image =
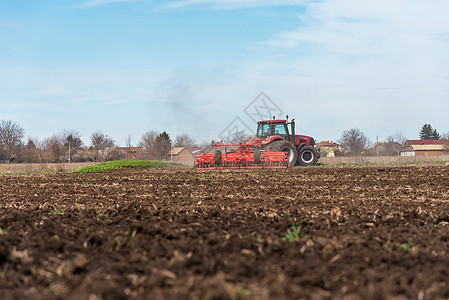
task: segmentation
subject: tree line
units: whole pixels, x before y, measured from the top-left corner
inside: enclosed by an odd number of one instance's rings
[[[352,128],[343,132],[338,142],[342,147],[344,149],[339,153],[335,153],[338,155],[359,156],[363,155],[368,156],[390,156],[399,155],[401,151],[409,146],[406,142],[407,139],[402,132],[397,132],[389,137],[384,141],[377,141],[373,143],[364,132],[357,128]],[[424,124],[419,132],[419,136],[421,140],[449,139],[449,132],[442,135],[439,134],[437,130],[433,128],[430,124]]]
[[[25,130],[18,124],[10,120],[1,120],[0,125],[0,162],[37,163],[83,162],[90,161],[99,162],[126,158],[126,150],[120,150],[115,141],[109,136],[100,131],[96,131],[90,135],[90,145],[84,145],[79,132],[75,130],[65,130],[42,140],[31,138],[24,140]],[[364,155],[369,156],[390,156],[399,155],[400,151],[408,147],[406,143],[407,138],[400,132],[391,135],[384,141],[377,141],[373,143],[364,132],[357,128],[353,128],[348,130],[344,130],[338,142],[342,147],[342,151],[335,155],[356,156]],[[193,137],[187,134],[177,135],[173,143],[167,132],[147,131],[141,138],[138,144],[141,150],[138,154],[137,159],[166,160],[172,147],[185,147],[191,150],[207,145],[198,145]],[[441,135],[429,124],[423,124],[418,136],[423,140],[438,139],[449,139],[449,132]],[[239,131],[229,138],[225,143],[242,143],[250,137],[243,131]],[[131,148],[131,136],[129,135],[124,148]]]
[[[18,124],[10,120],[2,120],[0,123],[0,162],[7,163],[15,162],[18,163],[50,163],[73,162],[82,162],[91,161],[98,162],[122,159],[126,157],[126,148],[131,148],[131,135],[127,136],[126,147],[119,148],[115,141],[109,136],[100,131],[93,132],[90,136],[90,144],[85,146],[81,138],[81,134],[75,130],[65,130],[42,140],[30,137],[25,140],[25,130]],[[141,150],[138,154],[138,159],[161,160],[166,160],[172,147],[186,147],[192,150],[196,145],[195,139],[187,134],[183,134],[176,136],[173,143],[167,132],[147,131],[141,138],[138,144]]]

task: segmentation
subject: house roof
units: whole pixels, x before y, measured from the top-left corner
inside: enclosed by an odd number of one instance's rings
[[[335,146],[333,147],[337,146],[341,146],[340,145],[334,142],[326,141],[322,141],[316,144],[319,146],[325,146],[329,147],[330,145],[330,147]]]
[[[407,148],[399,151],[402,152],[414,152],[415,150],[411,147],[409,147]]]
[[[408,143],[413,146],[416,145],[444,145],[449,144],[449,140],[445,139],[440,139],[436,140],[407,140],[407,144]]]
[[[174,147],[169,153],[169,155],[177,155],[182,151],[187,148],[185,147]]]
[[[410,144],[414,151],[442,151],[446,150],[449,145],[449,140],[445,139],[441,139],[437,140],[407,140],[407,143]]]
[[[411,147],[416,151],[438,151],[447,150],[445,146],[446,145],[412,145]]]

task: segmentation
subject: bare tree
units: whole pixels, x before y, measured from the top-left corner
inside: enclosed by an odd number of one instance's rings
[[[212,140],[213,141],[203,141],[205,140],[202,141],[198,143],[198,147],[201,149],[203,149],[210,146],[216,142]]]
[[[404,149],[407,139],[403,132],[399,131],[388,137],[385,143],[385,147],[387,151],[387,155],[400,155],[400,151]]]
[[[159,134],[155,131],[149,131],[145,133],[144,133],[139,144],[142,149],[142,158],[147,159],[156,159],[155,148],[157,135]]]
[[[44,143],[44,149],[46,156],[46,160],[57,163],[62,162],[64,159],[64,144],[63,139],[60,137],[62,136],[54,135],[44,140],[43,145]]]
[[[387,138],[387,142],[394,142],[398,143],[402,145],[404,145],[407,140],[407,138],[402,131],[398,131],[391,135]]]
[[[112,148],[115,147],[115,142],[110,137],[99,131],[92,133],[91,138],[90,136],[91,143],[91,147],[93,151],[93,157],[95,161],[100,161],[105,160],[105,152],[108,148]]]
[[[10,162],[14,161],[14,160],[20,153],[22,145],[22,140],[24,136],[24,129],[16,123],[12,121],[8,120],[2,120],[0,123],[0,160],[6,160]]]
[[[125,157],[125,153],[118,150],[117,147],[113,146],[115,147],[108,147],[102,151],[102,158],[104,161],[108,161],[124,159]]]
[[[162,160],[167,159],[168,154],[171,148],[171,141],[169,135],[165,131],[159,134],[154,131],[147,131],[142,137],[140,144],[143,150],[143,158],[148,159]]]
[[[402,148],[402,145],[397,142],[393,141],[389,140],[391,141],[381,142],[376,142],[372,150],[376,153],[372,153],[373,155],[382,156],[392,156],[399,155]]]
[[[247,133],[245,130],[240,130],[242,131],[237,131],[235,132],[231,135],[226,138],[224,142],[230,144],[238,144],[246,142],[248,139],[252,137],[252,135]]]
[[[22,161],[29,163],[38,163],[43,162],[42,146],[40,142],[39,142],[37,138],[29,137],[22,151]]]
[[[130,133],[127,137],[125,142],[126,146],[126,147],[131,148],[132,146],[132,136]]]
[[[339,142],[342,146],[344,150],[355,156],[360,156],[365,148],[370,146],[371,142],[367,136],[360,129],[356,128],[352,128],[343,132]]]
[[[189,135],[185,133],[183,134],[177,135],[174,142],[174,147],[185,147],[190,150],[192,150],[196,145],[195,139]]]
[[[449,132],[446,132],[448,133],[442,134],[441,139],[446,140],[446,142],[444,146],[446,150],[449,150]]]
[[[61,133],[61,138],[64,145],[64,150],[66,154],[66,158],[65,161],[72,162],[74,157],[75,157],[79,149],[83,144],[82,140],[81,139],[81,135],[78,131],[74,130],[64,130],[62,134]]]

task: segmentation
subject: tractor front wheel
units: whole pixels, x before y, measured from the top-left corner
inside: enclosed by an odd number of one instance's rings
[[[302,166],[308,166],[315,165],[319,159],[319,155],[317,151],[314,147],[306,145],[302,147],[299,151],[298,160],[298,164]]]

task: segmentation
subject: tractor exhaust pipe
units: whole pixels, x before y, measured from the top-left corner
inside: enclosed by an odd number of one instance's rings
[[[291,133],[290,142],[294,144],[292,145],[296,145],[295,140],[295,119],[292,119],[291,124],[290,122],[291,128]]]

